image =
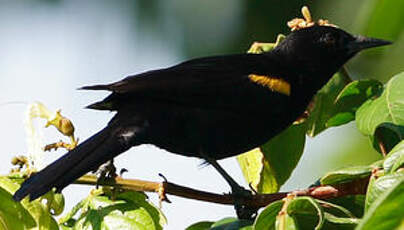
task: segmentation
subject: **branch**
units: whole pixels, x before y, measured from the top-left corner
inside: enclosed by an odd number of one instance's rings
[[[383,157],[386,157],[388,153],[387,147],[386,146],[384,142],[383,141],[383,137],[380,132],[375,131],[374,136],[375,134],[376,139]]]
[[[234,205],[235,203],[234,197],[230,194],[219,194],[197,190],[172,183],[166,181],[162,182],[154,182],[132,179],[124,179],[120,177],[116,177],[114,182],[103,181],[98,183],[98,185],[111,186],[116,186],[120,188],[137,191],[150,192],[155,192],[159,194],[161,200],[168,201],[165,194],[168,194],[190,199],[226,205]],[[319,199],[327,199],[351,195],[365,194],[369,180],[369,177],[367,177],[349,182],[335,185],[325,185],[306,189],[287,192],[282,192],[270,194],[256,194],[249,197],[243,197],[241,201],[238,202],[249,207],[256,208],[264,207],[273,202],[282,199],[291,193],[300,196],[308,196]],[[97,185],[97,177],[92,175],[86,175],[76,180],[75,184]]]

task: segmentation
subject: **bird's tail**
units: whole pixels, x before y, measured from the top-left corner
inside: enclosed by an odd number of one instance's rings
[[[127,144],[126,144],[121,135],[117,134],[121,131],[108,126],[57,160],[29,178],[23,183],[18,191],[13,196],[14,200],[19,201],[28,195],[29,195],[31,201],[44,194],[53,188],[56,188],[56,192],[60,192],[65,187],[89,171],[96,170],[101,165],[131,147]]]

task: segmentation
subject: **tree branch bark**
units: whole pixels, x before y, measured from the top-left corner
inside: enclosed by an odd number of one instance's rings
[[[116,177],[114,181],[99,182],[98,185],[109,186],[115,186],[124,189],[147,192],[153,192],[158,193],[161,200],[169,201],[168,200],[165,195],[172,195],[185,198],[208,202],[227,205],[234,205],[235,203],[234,197],[230,194],[220,194],[203,191],[190,188],[165,181],[163,182],[153,182],[134,179],[124,179],[121,177]],[[249,197],[244,197],[237,202],[249,207],[256,208],[264,207],[273,202],[282,199],[288,195],[286,194],[294,194],[298,196],[309,196],[318,199],[327,199],[351,195],[365,194],[369,180],[369,177],[335,185],[325,185],[287,192],[283,192],[268,194],[256,194]],[[93,175],[86,175],[76,180],[75,184],[97,185],[97,177]]]

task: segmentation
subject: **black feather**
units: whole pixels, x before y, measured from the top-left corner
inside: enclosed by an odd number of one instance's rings
[[[92,85],[90,86],[84,86],[77,89],[80,90],[109,90],[110,92],[111,88],[110,90],[109,85]]]

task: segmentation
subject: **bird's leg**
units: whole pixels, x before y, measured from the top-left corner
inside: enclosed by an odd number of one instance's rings
[[[114,180],[117,175],[116,172],[116,167],[114,166],[113,159],[112,159],[103,164],[97,169],[95,173],[97,176],[97,185],[96,185],[98,188],[98,185],[110,180]]]
[[[230,186],[233,194],[240,194],[240,191],[244,191],[241,193],[244,193],[245,189],[236,182],[223,168],[219,165],[217,161],[213,159],[205,158],[207,162],[213,166],[226,181]]]
[[[234,207],[236,211],[237,215],[239,219],[251,219],[255,216],[257,212],[257,208],[251,207],[249,207],[243,204],[244,199],[251,197],[252,193],[252,192],[239,185],[218,163],[217,161],[208,157],[204,157],[205,160],[210,164],[220,173],[230,186],[232,191],[232,195],[234,199]]]

